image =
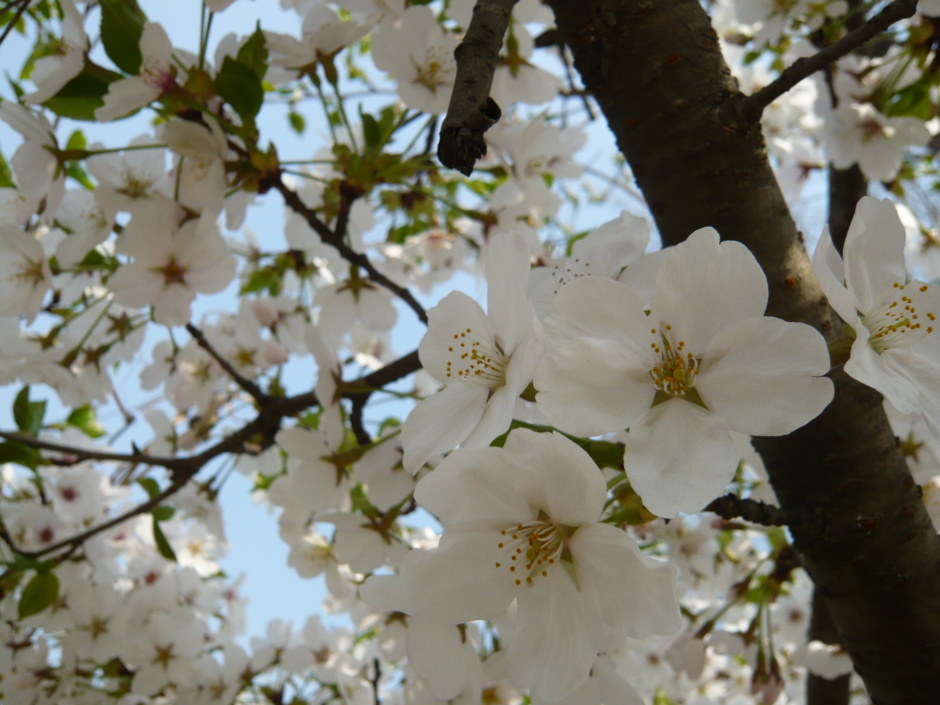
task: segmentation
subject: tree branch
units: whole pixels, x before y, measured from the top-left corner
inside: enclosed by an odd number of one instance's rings
[[[190,323],[185,326],[188,333],[192,336],[199,346],[205,350],[222,368],[233,380],[237,385],[251,396],[261,406],[270,401],[271,397],[264,393],[259,386],[239,373],[228,360],[223,357],[206,338],[202,331]]]
[[[132,453],[116,453],[83,449],[9,432],[0,431],[0,438],[35,448],[60,453],[77,461],[94,460],[108,462],[119,462],[163,467],[170,471],[171,484],[157,496],[116,517],[88,529],[74,536],[36,551],[18,551],[21,555],[31,558],[39,558],[69,546],[76,548],[88,539],[133,517],[151,510],[178,491],[209,462],[220,455],[231,452],[245,452],[245,444],[260,433],[264,441],[259,445],[264,449],[270,446],[283,418],[295,415],[319,403],[315,393],[307,393],[285,398],[270,397],[254,419],[201,453],[179,458],[152,456],[136,451]],[[418,370],[421,366],[417,351],[413,351],[384,367],[347,384],[352,390],[342,395],[355,401],[369,397],[363,390],[379,389]]]
[[[754,523],[766,526],[784,526],[788,523],[785,514],[779,507],[767,504],[762,501],[746,498],[741,498],[729,493],[714,500],[706,506],[704,511],[712,512],[727,520],[738,518]]]
[[[423,323],[427,323],[427,314],[423,307],[414,297],[409,290],[393,282],[375,268],[371,261],[365,254],[357,252],[350,247],[318,218],[315,212],[305,204],[298,194],[279,180],[273,187],[283,196],[286,206],[305,219],[308,224],[320,237],[323,242],[336,248],[347,261],[360,267],[368,273],[370,279],[380,284],[403,300],[415,313]]]
[[[476,161],[487,153],[483,134],[501,118],[500,107],[488,96],[512,10],[518,0],[477,0],[465,37],[454,53],[457,64],[457,74],[447,113],[441,127],[438,156],[444,166],[456,169],[468,177],[472,172]]]
[[[594,94],[642,190],[666,246],[676,244],[700,227],[714,226],[724,239],[741,241],[750,249],[766,273],[770,295],[767,315],[808,324],[827,334],[839,331],[838,319],[827,305],[769,162],[758,121],[728,121],[727,105],[744,100],[720,52],[719,41],[700,0],[548,0],[586,87]],[[940,612],[936,608],[940,587],[940,543],[884,412],[880,395],[837,370],[830,373],[836,389],[834,401],[818,418],[786,437],[754,438],[806,569],[825,598],[844,645],[875,703],[886,705],[933,702],[940,687]]]
[[[757,92],[748,96],[741,101],[739,108],[746,120],[758,120],[765,108],[804,79],[816,72],[823,69],[861,46],[885,30],[892,24],[902,19],[913,16],[916,11],[917,0],[895,0],[863,25],[811,56],[800,58],[787,68],[772,82]]]

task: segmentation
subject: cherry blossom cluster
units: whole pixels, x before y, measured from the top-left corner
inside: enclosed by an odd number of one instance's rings
[[[297,32],[250,26],[246,35],[213,36],[211,18],[248,0],[205,1],[198,54],[176,47],[167,28],[124,3],[61,0],[23,11],[45,48],[32,54],[0,116],[19,141],[0,155],[0,377],[13,414],[0,431],[0,698],[10,703],[159,703],[607,703],[683,705],[800,703],[808,672],[830,679],[852,672],[846,652],[807,638],[811,584],[781,523],[722,519],[721,501],[778,509],[751,436],[785,436],[815,419],[833,399],[833,367],[881,393],[931,515],[940,528],[940,305],[935,230],[923,214],[886,198],[862,198],[843,245],[823,232],[814,248],[813,274],[844,326],[834,333],[767,316],[768,279],[752,252],[707,226],[681,244],[654,250],[645,206],[625,167],[592,154],[592,107],[570,75],[570,57],[552,47],[550,10],[533,0],[516,5],[490,92],[505,115],[487,134],[488,154],[468,180],[437,166],[429,152],[457,76],[454,52],[471,21],[472,3],[281,0]],[[921,2],[921,12],[883,52],[840,59],[827,79],[806,80],[765,110],[762,127],[781,185],[795,199],[827,162],[903,192],[924,169],[918,159],[938,127],[923,114],[937,100],[921,69],[934,3]],[[270,624],[264,637],[244,634],[247,597],[219,565],[227,550],[222,506],[233,471],[250,478],[256,501],[270,507],[293,572],[325,583],[328,599]],[[742,90],[756,92],[827,32],[842,33],[846,2],[718,1],[710,10]],[[83,121],[141,125],[125,142],[89,142]],[[271,114],[308,140],[303,154],[280,153]],[[589,213],[576,228],[568,217],[581,207]]]

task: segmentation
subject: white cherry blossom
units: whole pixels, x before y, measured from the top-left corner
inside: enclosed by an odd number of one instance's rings
[[[540,327],[526,293],[529,270],[528,248],[521,236],[505,234],[497,237],[490,246],[487,262],[487,315],[474,300],[461,292],[452,292],[429,312],[429,328],[419,347],[419,356],[425,369],[446,387],[422,401],[410,413],[402,429],[405,468],[414,474],[432,455],[450,450],[459,444],[469,448],[486,445],[509,428],[516,400],[531,381],[541,344]]]
[[[84,68],[85,56],[89,43],[83,27],[83,18],[76,8],[72,0],[60,0],[60,6],[63,12],[62,29],[62,36],[55,45],[54,53],[37,59],[29,77],[36,86],[36,90],[22,97],[26,104],[42,103],[52,97]]]
[[[907,282],[904,258],[905,230],[891,201],[865,197],[858,204],[843,247],[844,258],[837,253],[827,230],[823,232],[813,257],[814,272],[830,304],[852,331],[851,355],[843,366],[847,374],[880,392],[902,413],[922,412],[935,427],[940,425],[940,335],[936,321],[940,311],[940,287],[915,280]]]
[[[453,34],[447,32],[438,24],[434,14],[428,7],[412,6],[397,21],[383,25],[372,39],[373,59],[377,67],[391,74],[397,81],[398,90],[405,104],[412,108],[431,113],[442,113],[446,111],[456,74],[456,62],[453,55],[458,41]]]
[[[153,306],[153,317],[156,322],[168,325],[182,325],[189,321],[192,303],[198,293],[216,293],[225,288],[235,276],[236,263],[229,251],[213,219],[207,218],[189,222],[177,229],[166,223],[134,218],[124,231],[120,239],[121,251],[133,257],[133,261],[119,269],[109,280],[117,302],[134,307]]]
[[[142,60],[138,76],[121,79],[109,85],[107,93],[104,97],[104,105],[95,110],[95,118],[101,122],[107,122],[123,117],[161,97],[176,85],[177,68],[172,59],[173,48],[165,29],[159,24],[152,22],[145,22],[139,44]]]
[[[870,180],[889,181],[896,176],[902,164],[904,153],[910,146],[925,146],[931,136],[922,120],[912,117],[887,117],[869,103],[856,103],[849,105],[841,105],[833,111],[824,131],[824,142],[827,156],[835,167],[845,169],[857,163],[865,177]]]
[[[648,508],[662,517],[700,510],[730,482],[740,457],[730,431],[759,435],[784,435],[812,420],[830,401],[834,392],[830,380],[816,377],[829,371],[829,357],[823,337],[809,326],[763,316],[768,295],[765,275],[751,253],[738,242],[720,243],[717,231],[707,228],[694,232],[687,241],[664,253],[646,314],[646,304],[629,286],[606,278],[585,277],[565,285],[556,299],[556,309],[545,325],[559,349],[541,363],[534,379],[539,407],[559,429],[586,436],[630,429],[624,463],[628,477]]]
[[[618,528],[598,522],[607,496],[604,477],[585,452],[560,434],[539,434],[519,428],[510,434],[504,447],[457,451],[446,459],[416,488],[416,499],[444,522],[445,532],[437,550],[411,552],[403,564],[399,579],[385,576],[370,579],[361,587],[364,600],[381,602],[404,581],[416,616],[442,625],[501,616],[515,599],[517,606],[514,629],[506,649],[513,683],[550,702],[564,698],[587,679],[596,655],[605,647],[607,628],[622,636],[642,637],[654,633],[673,633],[680,627],[674,569],[643,556],[632,538]]]

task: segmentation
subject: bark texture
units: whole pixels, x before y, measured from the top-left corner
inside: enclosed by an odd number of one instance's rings
[[[649,205],[666,244],[677,244],[699,227],[714,226],[724,238],[741,241],[751,249],[766,272],[770,288],[768,315],[808,323],[827,335],[839,326],[815,281],[803,244],[769,165],[759,125],[741,112],[742,97],[721,55],[714,30],[698,0],[548,0],[586,87],[597,99]],[[787,437],[756,439],[804,563],[824,598],[846,648],[876,705],[909,705],[938,702],[940,682],[940,544],[881,407],[881,395],[835,371],[836,399],[819,418]]]

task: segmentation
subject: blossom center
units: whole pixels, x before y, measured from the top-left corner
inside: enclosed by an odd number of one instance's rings
[[[694,386],[696,378],[699,372],[698,362],[692,353],[686,350],[686,341],[680,340],[674,344],[672,340],[672,329],[670,325],[664,324],[659,329],[651,328],[651,333],[658,338],[651,343],[651,348],[658,361],[650,371],[651,378],[656,389],[672,397],[682,397]]]
[[[869,342],[872,348],[879,353],[891,348],[908,347],[934,332],[933,322],[937,320],[933,312],[919,312],[916,299],[919,294],[927,294],[929,287],[922,284],[914,293],[898,282],[892,285],[885,302],[868,314],[862,316],[862,321],[870,333]],[[922,325],[925,318],[927,325]]]
[[[446,381],[458,380],[490,388],[500,387],[506,385],[506,370],[509,360],[497,343],[475,335],[471,327],[453,334],[453,343],[448,348],[450,355],[446,363]]]
[[[520,586],[524,583],[531,586],[538,577],[547,577],[549,570],[561,560],[572,562],[568,544],[568,540],[578,528],[554,523],[541,511],[538,519],[512,525],[500,531],[497,547],[508,555],[508,560],[502,560],[495,563],[496,569],[507,569],[514,577],[515,586]]]
[[[429,47],[426,52],[424,65],[419,65],[414,61],[417,76],[413,81],[425,87],[434,93],[439,86],[445,85],[449,82],[448,77],[452,69],[443,50],[438,47]]]

